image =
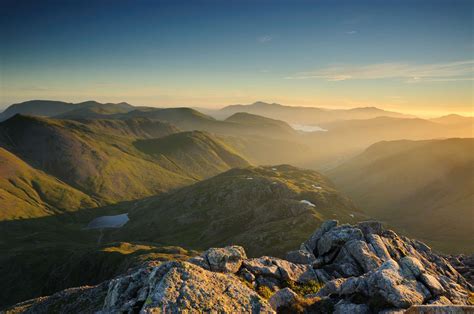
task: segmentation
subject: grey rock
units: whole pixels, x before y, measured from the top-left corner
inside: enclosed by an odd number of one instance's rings
[[[365,314],[370,313],[370,310],[368,306],[364,304],[355,304],[345,300],[342,300],[335,305],[334,314],[345,314],[349,313],[358,314]]]
[[[367,279],[369,288],[370,295],[379,295],[383,297],[386,302],[398,308],[407,308],[412,305],[418,304],[422,304],[424,300],[424,295],[423,291],[419,291],[415,281],[405,281],[401,273],[399,265],[393,260],[389,260],[383,264],[374,272],[369,275]]]
[[[211,248],[204,252],[201,256],[209,263],[210,270],[215,271],[227,273],[236,273],[240,268],[242,264],[243,260],[247,259],[247,257],[244,248],[240,246],[229,246],[222,248]]]
[[[188,262],[194,264],[203,268],[207,270],[211,270],[208,262],[204,257],[200,256],[196,256],[189,259],[188,258]]]
[[[411,256],[407,256],[400,259],[400,265],[402,268],[406,277],[410,276],[410,275],[416,278],[418,277],[425,271],[423,266],[421,262],[416,258]]]
[[[369,244],[371,245],[377,256],[383,262],[388,260],[392,258],[391,257],[384,243],[381,238],[378,234],[370,234],[365,236]]]
[[[340,247],[350,240],[363,240],[363,235],[361,230],[348,225],[343,225],[341,226],[335,227],[330,230],[322,235],[318,242],[317,247],[319,255],[323,255],[336,248]]]
[[[280,273],[280,279],[283,281],[293,281],[299,283],[305,283],[312,280],[318,280],[318,278],[312,267],[309,265],[296,264],[280,259],[273,259],[273,263],[277,266]]]
[[[290,289],[289,288],[285,288],[278,291],[271,296],[269,300],[269,303],[274,310],[278,310],[278,308],[283,307],[283,306],[288,307],[296,301],[298,297],[298,295]]]
[[[358,222],[357,226],[364,234],[365,235],[375,234],[376,235],[381,235],[384,230],[383,225],[381,222],[375,221],[366,221],[362,222]]]
[[[218,312],[272,312],[271,306],[254,291],[246,286],[234,275],[208,271],[191,263],[183,262],[169,262],[156,267],[149,273],[145,273],[141,270],[125,278],[121,277],[109,282],[109,290],[104,303],[103,312],[109,313],[114,312],[129,312],[137,306],[141,307],[141,312],[148,313],[165,310],[166,312],[175,313],[186,311],[200,312],[212,310]]]
[[[297,250],[295,251],[291,251],[286,254],[285,259],[293,263],[300,264],[309,264],[313,263],[316,259],[313,253],[310,252],[306,250]]]
[[[320,255],[317,251],[317,243],[322,236],[327,232],[338,225],[338,221],[336,220],[328,220],[324,222],[323,222],[321,226],[315,231],[307,241],[303,243],[301,247],[314,254],[315,255]]]
[[[439,281],[432,275],[428,274],[421,274],[419,279],[429,290],[433,295],[437,296],[443,294],[445,291],[443,287]]]
[[[378,258],[376,254],[370,250],[366,242],[359,240],[352,240],[345,243],[344,248],[346,249],[362,268],[364,272],[368,272],[377,268],[382,264],[382,261]]]
[[[272,262],[274,258],[265,256],[258,258],[253,258],[243,261],[243,266],[252,273],[257,276],[259,275],[272,277],[279,278],[281,277],[278,267]]]

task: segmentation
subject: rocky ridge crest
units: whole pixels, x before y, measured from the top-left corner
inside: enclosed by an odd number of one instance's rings
[[[176,313],[185,310],[204,312],[270,312],[343,313],[389,313],[410,311],[416,313],[419,306],[426,305],[440,309],[473,310],[468,304],[473,288],[469,282],[444,258],[435,253],[423,243],[400,236],[376,222],[362,222],[355,225],[339,225],[337,221],[331,220],[323,223],[299,249],[288,253],[285,259],[266,256],[249,259],[241,246],[231,246],[223,248],[211,248],[186,262],[149,263],[95,287],[85,287],[65,290],[50,297],[44,297],[20,303],[9,310],[13,313],[27,312],[44,313],[53,310],[66,313],[74,301],[81,306],[81,311],[108,313],[124,312],[129,313],[136,312],[147,313],[157,311]]]

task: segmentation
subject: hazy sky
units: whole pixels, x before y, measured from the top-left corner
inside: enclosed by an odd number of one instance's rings
[[[44,1],[0,0],[0,106],[31,99],[53,99],[77,102],[92,99],[104,102],[126,101],[136,105],[217,107],[238,103],[249,103],[258,100],[294,105],[337,107],[375,106],[414,113],[441,114],[447,112],[467,113],[472,112],[474,55],[473,26],[474,1],[422,1],[418,0],[396,1],[196,1],[79,1]]]

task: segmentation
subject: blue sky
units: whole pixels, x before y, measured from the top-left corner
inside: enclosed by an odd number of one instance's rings
[[[32,99],[123,101],[139,105],[172,106],[184,105],[213,107],[259,100],[295,105],[334,107],[376,106],[415,113],[468,112],[472,110],[473,94],[473,1],[248,1],[68,1],[18,1],[2,0],[0,11],[1,60],[0,105]]]

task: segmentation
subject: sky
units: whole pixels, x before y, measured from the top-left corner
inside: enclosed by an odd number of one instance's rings
[[[472,115],[474,92],[474,56],[473,23],[474,1],[449,0],[443,1],[402,0],[396,1],[304,1],[300,0],[276,1],[198,1],[105,0],[99,1],[62,0],[50,1],[0,0],[0,107],[32,99],[47,99],[77,102],[93,99],[102,102],[128,102],[132,104],[165,107],[183,106],[216,107],[262,101],[293,105],[335,108],[346,108],[371,106],[429,116],[453,113]]]

